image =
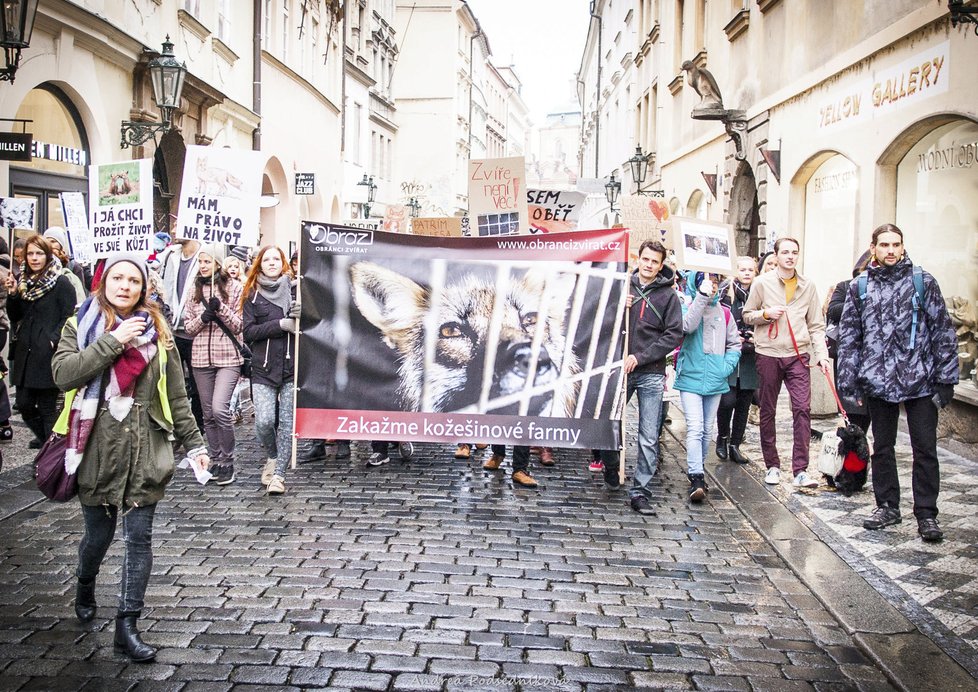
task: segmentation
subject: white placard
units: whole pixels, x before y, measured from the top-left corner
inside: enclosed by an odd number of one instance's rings
[[[152,159],[141,159],[117,163],[89,165],[89,193],[90,203],[91,257],[96,258],[106,257],[117,252],[134,252],[150,254],[153,229],[153,198]]]

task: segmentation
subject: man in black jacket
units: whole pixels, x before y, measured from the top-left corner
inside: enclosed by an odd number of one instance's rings
[[[839,329],[838,360],[840,395],[868,405],[873,431],[872,479],[877,508],[863,523],[865,529],[876,530],[901,522],[899,481],[896,468],[895,445],[901,403],[906,411],[913,454],[912,483],[915,516],[920,536],[927,542],[940,541],[944,535],[938,523],[939,464],[937,454],[938,408],[950,404],[959,375],[957,339],[938,283],[932,275],[915,266],[905,254],[902,231],[893,224],[884,224],[874,231],[871,244],[873,254],[866,278],[851,281]]]
[[[638,452],[632,486],[629,491],[631,509],[644,514],[655,513],[650,504],[650,484],[658,469],[660,421],[665,383],[666,357],[679,346],[682,338],[682,309],[679,297],[674,288],[675,272],[664,264],[667,253],[666,248],[658,241],[646,241],[640,246],[637,270],[632,274],[629,296],[625,299],[629,312],[629,328],[628,355],[623,366],[627,375],[627,398],[637,391],[639,411]],[[605,476],[610,484],[616,470],[615,453],[605,454]]]

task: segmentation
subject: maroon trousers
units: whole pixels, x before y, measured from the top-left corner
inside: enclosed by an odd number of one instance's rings
[[[809,448],[811,433],[810,414],[811,392],[809,354],[803,354],[800,359],[796,356],[780,358],[756,354],[756,367],[760,382],[757,392],[760,410],[760,433],[762,454],[767,468],[780,468],[780,461],[776,443],[776,409],[782,383],[786,386],[790,399],[793,422],[792,474],[796,475],[809,466]]]

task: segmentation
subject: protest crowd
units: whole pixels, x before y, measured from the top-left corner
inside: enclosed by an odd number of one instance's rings
[[[294,357],[302,309],[297,291],[297,258],[276,247],[225,246],[156,234],[151,253],[118,252],[85,267],[71,259],[66,230],[52,228],[0,248],[0,344],[10,347],[0,386],[0,443],[12,440],[11,416],[20,415],[41,458],[58,432],[66,440],[65,465],[75,469],[86,531],[79,550],[75,611],[82,622],[95,617],[95,580],[118,523],[122,523],[126,552],[114,644],[134,661],[152,661],[156,651],[140,639],[137,624],[152,565],[152,512],[174,472],[175,454],[187,458],[199,481],[221,486],[235,482],[241,464],[261,466],[261,482],[270,497],[285,494],[294,441]],[[636,455],[629,459],[628,503],[639,514],[655,514],[652,492],[662,460],[659,437],[670,415],[663,396],[669,387],[678,391],[684,417],[689,502],[700,503],[709,496],[704,467],[711,458],[738,464],[755,463],[741,447],[751,419],[758,423],[766,483],[777,486],[788,469],[794,488],[817,488],[821,472],[811,464],[810,378],[835,374],[848,427],[874,440],[870,471],[877,507],[863,526],[878,530],[902,521],[894,452],[900,405],[905,407],[913,448],[913,511],[922,540],[939,541],[944,536],[936,515],[939,484],[936,438],[938,409],[950,403],[957,376],[956,340],[937,281],[910,261],[900,229],[887,223],[874,231],[871,246],[824,310],[818,291],[796,268],[801,243],[784,236],[761,258],[738,257],[731,276],[677,269],[664,245],[653,240],[641,243],[625,302],[630,337],[623,362],[627,398],[637,393],[638,430]],[[511,450],[513,484],[537,487],[529,466],[533,455],[543,467],[555,464],[552,448],[517,445]],[[776,431],[777,401],[783,386],[791,399],[791,465],[779,459]],[[463,460],[491,445],[484,470],[501,470],[508,451],[498,440],[459,440],[454,456]],[[618,449],[594,449],[588,464],[612,490],[622,486]],[[406,440],[374,440],[367,466],[388,464],[392,451],[409,461],[414,447]],[[261,460],[237,458],[235,440],[251,419],[265,456]],[[328,441],[338,458],[350,456],[350,440],[320,440],[299,450],[299,462],[322,458]]]

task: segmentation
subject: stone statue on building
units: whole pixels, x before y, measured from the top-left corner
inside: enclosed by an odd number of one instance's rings
[[[701,99],[700,103],[694,108],[691,115],[695,119],[708,119],[721,120],[726,113],[722,100],[720,89],[714,77],[708,70],[699,68],[692,62],[688,60],[682,63],[681,69],[687,73],[687,83],[694,89]]]

